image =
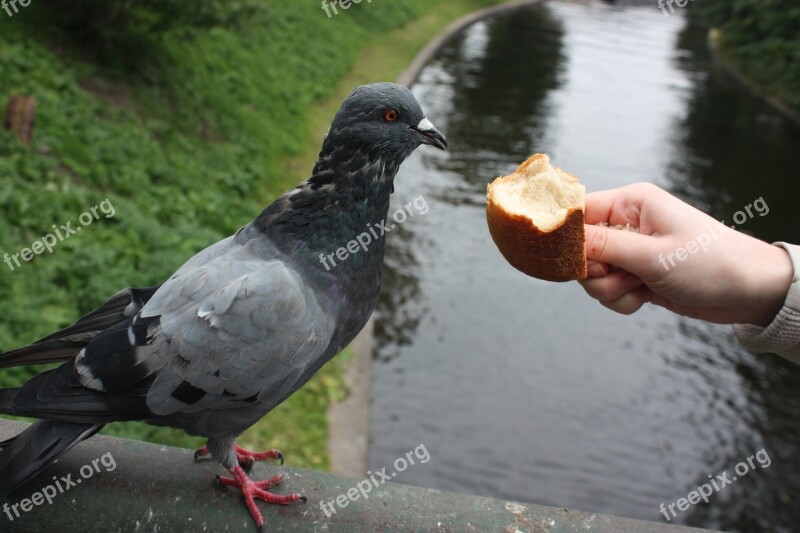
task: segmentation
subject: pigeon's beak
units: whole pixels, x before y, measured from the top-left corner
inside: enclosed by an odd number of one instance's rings
[[[422,142],[425,144],[431,145],[442,150],[446,150],[448,146],[448,143],[445,137],[427,118],[423,118],[418,125],[410,127],[422,137]]]

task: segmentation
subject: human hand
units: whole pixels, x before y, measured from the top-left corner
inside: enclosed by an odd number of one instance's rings
[[[793,276],[793,269],[788,253],[782,249],[731,229],[652,184],[640,183],[616,189],[587,194],[585,214],[586,246],[589,277],[580,282],[588,294],[610,309],[625,314],[632,314],[648,301],[679,314],[716,323],[750,323],[766,327],[782,307]],[[639,227],[638,233],[594,225],[601,222]]]

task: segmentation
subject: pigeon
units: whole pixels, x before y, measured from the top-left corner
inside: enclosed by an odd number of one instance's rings
[[[310,178],[266,207],[256,218],[229,237],[197,253],[160,286],[124,289],[74,324],[25,347],[0,354],[0,368],[58,362],[62,365],[38,374],[19,387],[0,389],[0,413],[40,419],[18,435],[0,443],[0,493],[8,493],[38,474],[63,453],[110,422],[137,420],[180,429],[208,440],[194,458],[213,458],[230,473],[219,482],[239,489],[259,530],[265,522],[254,500],[284,505],[306,500],[299,493],[280,495],[269,491],[282,477],[253,482],[247,472],[254,461],[284,458],[280,451],[249,452],[234,443],[239,435],[306,383],[320,368],[353,340],[373,311],[379,295],[386,236],[373,232],[378,238],[343,261],[332,254],[369,228],[381,227],[387,215],[395,177],[402,162],[421,144],[447,150],[446,137],[426,118],[417,100],[407,88],[393,83],[375,83],[354,88],[333,119]]]

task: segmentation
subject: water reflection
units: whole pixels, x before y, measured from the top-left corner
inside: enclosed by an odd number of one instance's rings
[[[404,225],[398,225],[392,232],[392,252],[385,258],[383,274],[385,286],[388,290],[383,295],[377,316],[383,317],[387,308],[392,310],[390,319],[377,319],[374,332],[377,343],[382,348],[375,353],[375,359],[385,362],[399,355],[399,347],[411,344],[418,325],[424,314],[424,308],[418,305],[421,300],[419,284],[414,274],[419,268],[419,263],[412,249],[420,244],[412,242],[416,236]]]
[[[440,83],[446,80],[458,80],[450,86],[453,90],[447,103],[449,107],[448,120],[452,150],[449,158],[441,159],[441,169],[459,174],[474,194],[485,192],[486,178],[511,162],[524,160],[541,141],[550,111],[546,96],[561,83],[563,56],[563,30],[560,22],[543,3],[518,11],[513,20],[500,23],[493,21],[478,24],[469,31],[458,36],[451,45],[444,49],[431,67],[442,73],[441,78],[427,83]]]
[[[695,82],[688,98],[686,118],[676,124],[674,163],[669,170],[672,191],[698,206],[703,206],[715,217],[733,225],[733,215],[761,197],[770,211],[747,219],[740,229],[768,241],[800,242],[800,230],[791,201],[799,190],[792,169],[800,165],[800,135],[794,126],[745,92],[713,59],[705,44],[708,35],[701,29],[688,25],[678,34],[676,64]],[[764,448],[772,460],[770,467],[747,475],[726,488],[724,502],[694,507],[686,518],[686,524],[699,526],[710,525],[727,530],[754,531],[793,530],[800,515],[790,496],[799,486],[793,479],[800,466],[800,431],[797,425],[797,415],[800,404],[796,391],[800,373],[797,366],[775,356],[750,356],[726,335],[715,338],[707,336],[704,324],[687,321],[682,324],[681,333],[686,337],[698,339],[713,350],[687,350],[667,360],[672,366],[690,369],[686,381],[702,378],[701,388],[713,417],[697,421],[694,426],[712,434],[707,439],[718,444],[707,455],[710,473],[728,470],[733,477],[733,467],[759,449]],[[709,371],[719,368],[721,359],[732,373],[728,380]],[[694,482],[696,486],[709,480],[699,473]],[[703,353],[710,354],[711,360],[703,359]]]
[[[724,220],[762,196],[770,208],[768,216],[750,218],[743,229],[766,239],[800,240],[790,203],[800,187],[791,181],[799,165],[798,135],[786,122],[740,90],[710,61],[703,32],[686,26],[680,16],[665,17],[654,7],[585,2],[552,2],[473,25],[450,42],[426,68],[414,90],[429,115],[449,136],[451,152],[418,151],[406,164],[397,179],[396,206],[423,194],[431,208],[425,216],[413,218],[390,235],[385,281],[377,322],[378,359],[374,369],[371,468],[381,468],[422,441],[430,452],[432,461],[397,477],[402,482],[660,521],[659,505],[677,500],[705,481],[765,447],[773,464],[748,475],[672,522],[742,531],[792,531],[800,516],[788,497],[799,492],[800,405],[795,391],[800,375],[798,368],[776,357],[750,355],[737,344],[729,328],[676,317],[660,309],[646,309],[632,317],[618,317],[590,301],[575,284],[551,284],[524,277],[506,265],[494,248],[485,225],[484,185],[537,150],[550,153],[555,162],[578,174],[591,191],[644,180],[653,181]]]
[[[731,224],[733,214],[762,196],[770,209],[769,215],[748,220],[742,229],[770,241],[800,242],[800,231],[793,202],[798,186],[796,169],[800,167],[800,133],[795,126],[774,113],[766,104],[750,96],[720,66],[714,63],[706,46],[707,36],[703,29],[688,26],[678,34],[676,64],[694,82],[687,96],[687,114],[675,124],[673,161],[668,174],[675,192],[696,205],[705,207],[717,218]]]

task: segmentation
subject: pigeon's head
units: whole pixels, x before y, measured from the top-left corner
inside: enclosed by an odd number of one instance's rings
[[[388,160],[401,161],[422,144],[427,144],[443,150],[447,149],[447,142],[444,136],[425,116],[417,100],[407,88],[393,83],[376,83],[357,87],[346,99],[332,122],[326,141],[332,147],[345,145],[366,151],[370,155]]]

